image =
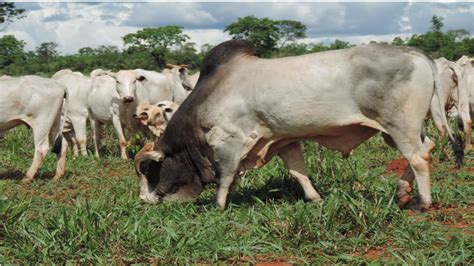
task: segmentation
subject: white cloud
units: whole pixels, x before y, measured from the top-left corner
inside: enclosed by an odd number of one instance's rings
[[[121,48],[123,44],[121,37],[144,27],[155,27],[165,25],[179,25],[184,27],[184,32],[191,37],[191,41],[196,43],[198,48],[205,43],[216,44],[231,38],[223,30],[225,26],[244,16],[253,15],[259,17],[268,17],[275,20],[287,19],[300,21],[307,26],[307,41],[330,43],[339,38],[354,43],[366,43],[371,40],[382,41],[390,41],[396,36],[408,37],[413,33],[421,33],[429,30],[429,21],[433,15],[444,16],[445,30],[464,28],[474,33],[474,3],[454,3],[450,4],[434,3],[284,3],[192,3],[45,3],[21,4],[21,7],[27,9],[26,17],[11,24],[0,35],[12,34],[27,42],[26,50],[32,50],[41,43],[53,41],[60,44],[59,48],[64,54],[75,53],[82,47],[97,47],[101,45],[115,45]]]
[[[225,33],[220,29],[194,29],[190,30],[184,30],[184,33],[188,35],[191,39],[190,41],[196,43],[196,45],[198,49],[204,44],[208,44],[215,45],[227,40],[231,39],[231,37],[226,33]]]

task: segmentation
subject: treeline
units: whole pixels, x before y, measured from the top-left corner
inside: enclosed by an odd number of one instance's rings
[[[198,69],[205,55],[213,46],[206,44],[198,49],[195,44],[189,41],[190,37],[183,33],[181,26],[165,26],[157,28],[146,28],[122,37],[124,44],[123,51],[115,46],[101,46],[97,48],[86,47],[79,49],[76,54],[62,56],[58,50],[58,44],[52,42],[42,43],[33,51],[24,51],[26,43],[12,35],[6,35],[0,38],[0,75],[5,74],[15,76],[30,74],[45,76],[50,76],[59,70],[67,68],[85,73],[89,73],[93,70],[98,68],[114,70],[139,68],[160,71],[167,63],[178,64],[189,64],[194,71]],[[338,39],[334,43],[327,45],[320,43],[302,43],[297,41],[306,37],[306,26],[298,21],[284,20],[277,21],[266,18],[259,18],[249,16],[238,19],[223,30],[236,39],[248,39],[255,44],[257,56],[270,58],[305,54],[315,52],[347,48],[355,45]],[[435,58],[444,57],[450,60],[455,60],[464,55],[474,56],[474,40],[466,29],[460,29],[443,32],[443,17],[433,16],[431,20],[431,26],[426,33],[413,35],[409,38],[395,37],[388,45],[406,45],[416,47],[423,50]]]

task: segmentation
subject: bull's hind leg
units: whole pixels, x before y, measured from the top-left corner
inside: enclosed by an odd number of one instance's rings
[[[419,202],[416,204],[412,204],[411,207],[419,209],[422,208],[429,208],[432,202],[430,178],[429,153],[434,146],[433,142],[428,138],[426,136],[423,143],[420,138],[421,130],[416,130],[392,128],[388,130],[388,131],[397,147],[405,158],[409,161],[410,167],[418,186],[419,196]],[[401,207],[405,206],[411,199],[407,193],[411,191],[411,184],[413,180],[413,176],[410,172],[406,171],[399,183],[397,194]]]
[[[397,189],[397,197],[399,202],[399,206],[403,208],[411,202],[412,198],[409,193],[413,190],[413,181],[415,177],[414,173],[411,167],[408,167],[405,171],[403,175],[400,179]],[[423,142],[423,152],[429,160],[429,155],[431,151],[435,146],[434,142],[426,136]]]
[[[300,142],[296,142],[291,144],[284,149],[279,155],[284,161],[287,166],[292,177],[295,178],[302,187],[304,191],[306,200],[314,202],[318,202],[321,201],[321,197],[314,188],[309,180],[307,171]]]
[[[33,131],[35,147],[35,152],[33,162],[22,181],[24,182],[28,182],[32,181],[39,167],[44,159],[49,148],[48,129],[51,127],[42,127],[38,128],[32,127]]]

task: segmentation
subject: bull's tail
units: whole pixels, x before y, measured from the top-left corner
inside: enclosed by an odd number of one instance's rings
[[[444,106],[444,103],[440,100],[441,98],[440,86],[438,70],[433,60],[428,59],[430,63],[432,70],[434,82],[434,93],[432,99],[430,107],[431,114],[436,126],[440,132],[443,137],[447,132],[456,160],[456,167],[461,168],[464,157],[463,143],[462,139],[455,138],[453,132],[448,123]]]
[[[63,133],[66,122],[68,111],[68,96],[67,89],[64,94],[63,102],[61,107],[62,111],[61,119],[60,123],[59,130],[56,137],[55,136],[55,141],[53,147],[52,152],[56,154],[60,154],[61,153],[63,137]]]

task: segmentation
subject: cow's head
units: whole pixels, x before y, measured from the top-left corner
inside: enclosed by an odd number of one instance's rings
[[[124,104],[129,104],[135,101],[135,94],[137,87],[137,83],[145,80],[145,77],[134,72],[129,70],[122,70],[115,73],[115,72],[99,70],[95,70],[90,76],[93,77],[103,75],[107,75],[115,79],[116,83],[116,91]]]
[[[203,185],[198,175],[193,169],[192,162],[171,156],[164,156],[156,145],[151,151],[149,147],[145,146],[137,155],[135,159],[135,167],[140,179],[140,198],[146,202],[151,203],[159,203],[163,201],[171,201],[186,202],[197,198],[203,189]]]
[[[167,64],[166,67],[169,68],[172,73],[177,77],[178,77],[181,82],[182,85],[185,90],[190,91],[194,88],[189,77],[188,70],[189,65],[182,65],[184,64],[179,65]]]
[[[474,58],[471,58],[465,55],[464,54],[461,58],[456,61],[456,63],[462,67],[473,68],[474,66]]]

